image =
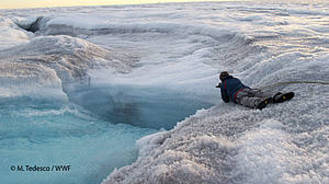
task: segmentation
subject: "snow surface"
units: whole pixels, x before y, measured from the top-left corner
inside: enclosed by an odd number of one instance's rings
[[[218,72],[225,70],[242,79],[245,84],[254,87],[261,87],[283,81],[329,81],[329,4],[324,1],[276,1],[270,2],[252,1],[246,2],[191,3],[126,6],[80,7],[30,10],[0,10],[1,40],[4,44],[0,45],[0,100],[5,104],[0,110],[2,127],[0,156],[8,158],[0,164],[5,165],[3,178],[10,183],[38,181],[52,183],[94,183],[101,182],[105,184],[126,183],[215,183],[235,184],[288,183],[329,183],[329,99],[329,85],[311,84],[294,84],[272,87],[267,90],[296,91],[296,97],[287,103],[270,106],[261,111],[221,102],[218,90],[214,88],[218,80]],[[82,159],[89,166],[87,170],[79,169],[68,175],[45,174],[41,176],[37,174],[20,176],[7,172],[12,161],[51,164],[53,160],[73,163],[77,168]],[[63,156],[50,153],[54,150],[69,149]],[[33,33],[26,30],[33,24],[37,31]],[[138,157],[136,161],[135,140],[146,135],[137,141]],[[24,150],[30,150],[26,156],[19,156]],[[39,154],[31,151],[28,147],[38,150]]]

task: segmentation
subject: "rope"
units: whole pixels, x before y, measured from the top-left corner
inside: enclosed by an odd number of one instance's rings
[[[270,88],[279,86],[283,85],[296,84],[316,84],[325,85],[329,85],[329,81],[287,81],[285,82],[279,82],[266,86],[260,87],[260,89]]]

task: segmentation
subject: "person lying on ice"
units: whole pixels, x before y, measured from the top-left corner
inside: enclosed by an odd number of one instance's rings
[[[221,81],[216,87],[221,89],[221,94],[222,100],[226,103],[230,102],[230,101],[247,107],[261,109],[265,108],[269,103],[280,103],[293,98],[295,93],[291,92],[287,93],[276,92],[278,93],[265,92],[258,89],[253,89],[245,85],[237,78],[235,78],[227,73],[229,72],[224,71],[218,76]]]

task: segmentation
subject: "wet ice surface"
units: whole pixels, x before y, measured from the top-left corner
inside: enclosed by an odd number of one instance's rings
[[[227,70],[250,86],[261,87],[281,81],[329,81],[328,5],[325,1],[300,2],[286,1],[268,4],[256,2],[195,3],[102,7],[85,7],[27,10],[2,10],[0,22],[2,31],[0,38],[3,43],[0,47],[1,117],[0,157],[5,158],[1,163],[1,177],[8,183],[26,182],[31,183],[99,183],[104,179],[103,183],[256,183],[329,183],[328,106],[329,89],[327,85],[311,84],[296,84],[277,86],[271,90],[296,91],[296,97],[288,103],[270,106],[262,111],[222,103],[219,99],[220,95],[215,88],[218,71]],[[67,173],[16,173],[9,170],[10,164],[35,164],[44,165],[70,163],[74,169]],[[172,129],[150,135],[161,128]],[[175,127],[176,121],[182,121]],[[137,139],[138,155],[135,143]],[[197,109],[202,109],[192,116]]]
[[[82,106],[87,110],[95,114],[98,118],[109,121],[112,123],[121,123],[133,125],[139,127],[158,129],[164,128],[165,129],[172,129],[177,123],[177,122],[182,120],[193,112],[198,109],[212,106],[214,104],[199,101],[190,97],[186,97],[185,94],[181,94],[177,91],[173,91],[163,88],[154,88],[114,85],[102,85],[98,87],[93,87],[86,89],[80,89],[72,94],[71,97],[72,101]]]
[[[135,160],[137,156],[137,151],[135,145],[135,140],[145,135],[155,132],[155,130],[149,129],[144,129],[123,124],[114,125],[108,122],[95,119],[80,111],[72,105],[68,105],[57,107],[50,104],[34,100],[32,104],[23,106],[29,100],[19,100],[19,108],[17,104],[3,104],[1,108],[1,152],[2,159],[1,164],[1,177],[5,183],[91,183],[100,182],[107,175],[109,170],[128,164]],[[54,171],[46,172],[26,171],[26,165],[45,167],[52,169],[54,165],[70,165],[70,171],[58,172]],[[9,170],[12,165],[18,166],[22,164],[24,171],[13,172]]]

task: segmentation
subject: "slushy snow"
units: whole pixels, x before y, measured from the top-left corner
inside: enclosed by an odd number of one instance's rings
[[[0,47],[0,99],[4,105],[0,112],[3,119],[0,124],[5,130],[0,138],[0,156],[9,158],[1,163],[6,167],[1,169],[7,183],[23,182],[26,176],[29,182],[37,181],[55,183],[64,182],[116,184],[195,183],[255,184],[272,183],[289,184],[329,183],[329,104],[329,85],[317,83],[295,83],[299,81],[329,82],[329,30],[328,26],[329,4],[324,1],[289,1],[271,2],[254,1],[246,2],[181,3],[126,6],[78,7],[29,10],[1,10],[0,24],[3,31],[0,35],[0,40],[4,43]],[[290,101],[282,104],[270,105],[261,111],[221,102],[219,90],[215,88],[218,81],[218,74],[225,69],[249,86],[279,91],[294,91],[297,95]],[[77,170],[71,175],[32,175],[18,176],[8,172],[10,161],[32,162],[51,164],[52,160],[71,162],[78,168],[82,160],[90,166],[87,171]],[[30,146],[44,154],[38,161],[32,151],[25,157],[18,156],[20,152]],[[45,149],[56,150],[55,142],[61,150],[71,148],[63,154],[53,155]],[[273,85],[278,82],[293,82],[289,84]]]

